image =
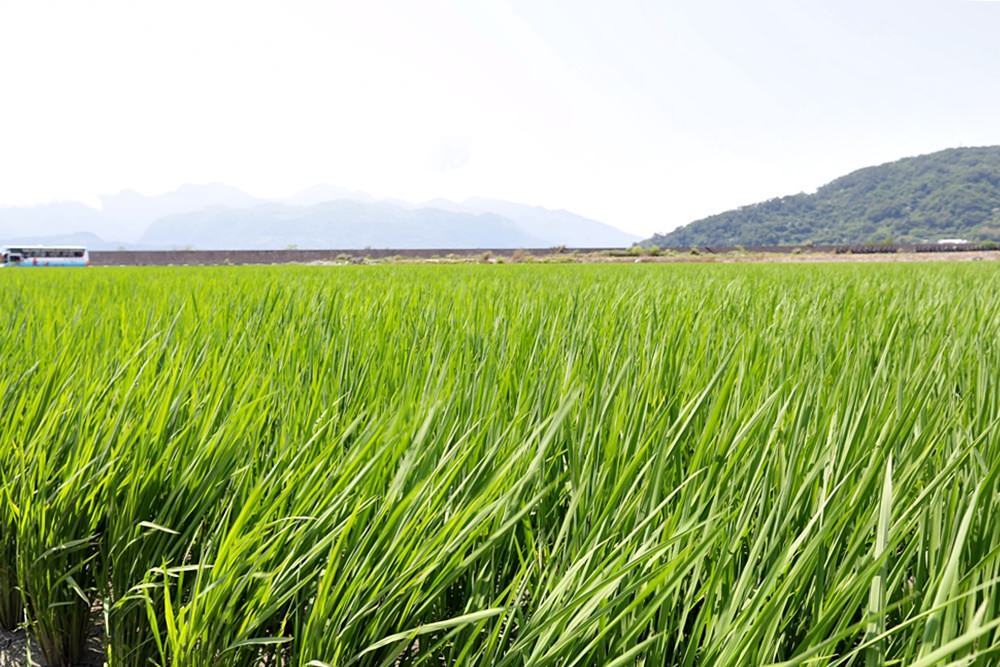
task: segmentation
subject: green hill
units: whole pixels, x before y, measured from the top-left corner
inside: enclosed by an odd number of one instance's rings
[[[645,243],[666,247],[680,247],[710,245],[742,246],[892,242],[933,242],[941,239],[1000,240],[1000,146],[971,148],[957,148],[858,170],[821,187],[814,194],[800,194],[774,199],[704,218],[662,235],[656,235]]]

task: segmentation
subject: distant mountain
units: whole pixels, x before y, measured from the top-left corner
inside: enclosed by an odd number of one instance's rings
[[[508,248],[545,246],[545,242],[528,234],[512,221],[494,214],[474,214],[430,208],[409,208],[391,204],[339,200],[308,207],[266,204],[243,210],[215,207],[196,212],[165,217],[153,223],[139,241],[143,247],[214,249],[320,248],[358,249],[363,248]]]
[[[124,191],[119,194],[101,197],[101,216],[107,220],[109,225],[119,230],[118,238],[135,239],[142,235],[150,224],[163,217],[196,211],[209,207],[220,206],[231,208],[249,208],[259,204],[261,201],[236,188],[222,184],[205,184],[203,185],[185,185],[173,191],[160,195],[147,196],[133,191]]]
[[[569,247],[626,246],[639,239],[610,226],[566,211],[533,207],[495,200],[473,199],[460,203],[442,200],[417,206],[396,200],[376,200],[365,193],[332,186],[315,186],[283,200],[262,200],[224,184],[188,185],[162,195],[145,195],[132,191],[102,197],[100,209],[77,203],[59,203],[28,208],[0,208],[0,243],[20,239],[65,238],[78,234],[92,234],[101,239],[87,245],[96,248],[116,248],[123,245],[148,248],[289,248],[450,248],[489,247],[505,248],[565,246]]]
[[[34,236],[7,238],[4,243],[9,246],[36,245],[61,246],[83,246],[90,250],[114,250],[122,248],[122,244],[108,242],[89,232],[79,232],[77,233],[42,236]]]
[[[804,244],[842,244],[890,241],[895,242],[915,242],[954,238],[974,240],[1000,240],[1000,146],[973,148],[957,148],[858,170],[822,186],[814,194],[799,194],[766,201],[698,220],[666,234],[654,236],[645,243],[665,247]]]
[[[104,218],[97,210],[80,203],[72,202],[60,202],[33,207],[16,207],[0,208],[0,243],[20,238],[63,235],[87,232],[104,237],[111,237],[118,233],[114,223]]]
[[[555,210],[492,199],[472,198],[459,203],[442,200],[432,200],[428,205],[449,210],[473,213],[489,213],[502,216],[512,221],[524,232],[540,238],[543,246],[594,247],[627,247],[638,241],[640,237],[622,231],[609,225],[563,210]]]
[[[369,202],[375,202],[376,198],[364,192],[330,185],[316,185],[301,191],[287,198],[281,199],[281,203],[300,206],[311,206],[332,201],[345,199],[354,201]]]
[[[165,216],[194,211],[211,206],[226,206],[232,208],[256,206],[260,201],[235,188],[218,184],[204,185],[186,185],[166,194],[149,196],[131,191],[100,197],[101,207],[96,208],[77,202],[60,202],[30,207],[0,207],[0,242],[9,242],[13,239],[63,236],[82,233],[90,233],[107,240],[107,244],[114,247],[137,240],[152,222]]]

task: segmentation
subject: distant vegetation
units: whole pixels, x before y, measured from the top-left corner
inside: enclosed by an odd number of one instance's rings
[[[815,194],[799,194],[770,200],[698,220],[667,234],[655,236],[647,242],[663,247],[681,247],[701,245],[737,245],[832,244],[935,241],[948,238],[975,240],[1000,240],[1000,146],[992,147],[951,149],[856,171],[823,186]]]

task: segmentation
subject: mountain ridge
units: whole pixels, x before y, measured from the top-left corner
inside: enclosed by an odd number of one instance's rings
[[[310,206],[292,206],[274,202],[243,210],[214,207],[195,212],[164,217],[153,223],[139,241],[141,247],[187,247],[210,250],[231,249],[262,249],[292,247],[304,249],[361,249],[365,247],[411,249],[450,247],[457,248],[484,247],[534,247],[545,244],[541,239],[522,233],[511,220],[490,214],[474,215],[427,208],[408,208],[386,203],[374,204],[349,200],[337,200]]]
[[[120,247],[148,249],[278,249],[290,247],[358,249],[368,247],[398,248],[539,247],[562,245],[569,247],[628,246],[641,238],[606,224],[565,211],[547,209],[497,200],[471,199],[460,202],[435,200],[436,206],[391,200],[377,200],[366,193],[327,185],[314,186],[285,198],[257,198],[226,184],[212,183],[200,185],[185,185],[163,195],[144,195],[131,190],[100,197],[101,209],[74,202],[59,202],[32,207],[0,207],[0,241],[63,239],[90,234],[101,249]]]
[[[665,234],[656,234],[643,244],[665,247],[684,247],[704,245],[750,246],[890,242],[934,242],[941,239],[958,238],[976,241],[1000,241],[1000,146],[949,149],[858,169],[825,184],[812,193],[801,193],[772,199],[702,218]]]

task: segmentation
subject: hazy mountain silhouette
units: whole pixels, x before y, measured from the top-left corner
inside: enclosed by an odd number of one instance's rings
[[[364,192],[336,186],[320,184],[303,190],[289,197],[281,199],[281,203],[300,206],[311,206],[337,200],[350,200],[364,202],[375,202],[376,198]]]
[[[428,206],[459,212],[478,213],[489,213],[502,216],[512,221],[523,231],[543,239],[546,246],[562,245],[580,247],[613,247],[628,246],[640,239],[611,226],[564,210],[555,210],[487,198],[470,198],[459,203],[439,199],[428,202]]]
[[[8,241],[20,238],[64,235],[87,232],[104,237],[113,235],[117,237],[117,229],[113,222],[103,217],[98,210],[77,202],[58,202],[34,207],[16,207],[0,208],[0,240]]]
[[[391,204],[339,200],[308,207],[267,204],[244,210],[215,207],[191,213],[165,217],[152,224],[140,240],[140,245],[146,247],[189,247],[201,249],[257,249],[294,247],[303,248],[419,248],[536,247],[544,245],[543,241],[526,233],[510,220],[491,214],[473,214],[429,208],[406,208]]]
[[[378,200],[365,193],[332,186],[318,185],[281,200],[263,200],[225,184],[187,185],[162,195],[145,195],[130,190],[100,198],[100,209],[69,201],[26,208],[0,208],[0,242],[70,243],[57,240],[95,235],[85,244],[96,249],[129,246],[152,248],[310,248],[441,248],[496,247],[501,248],[565,246],[572,247],[627,246],[639,238],[573,213],[486,199],[472,199],[459,203],[443,200],[421,205],[393,200]]]
[[[10,246],[33,245],[52,245],[83,246],[90,250],[113,250],[123,248],[122,244],[107,242],[96,235],[88,232],[80,232],[78,233],[21,237],[5,238],[4,243]]]
[[[49,238],[84,233],[94,234],[113,246],[136,241],[153,221],[165,216],[198,210],[210,206],[247,207],[257,205],[259,201],[238,189],[218,184],[203,185],[186,185],[166,194],[150,196],[131,191],[100,197],[101,208],[94,208],[78,202],[59,202],[31,207],[0,207],[0,240],[7,242],[20,238]]]
[[[101,197],[102,208],[101,215],[108,219],[111,225],[120,230],[116,238],[131,240],[139,238],[151,223],[163,217],[195,211],[214,206],[223,206],[231,208],[248,208],[258,205],[261,201],[236,188],[222,184],[205,184],[203,185],[185,185],[173,191],[160,195],[148,196],[129,190],[113,195]]]

